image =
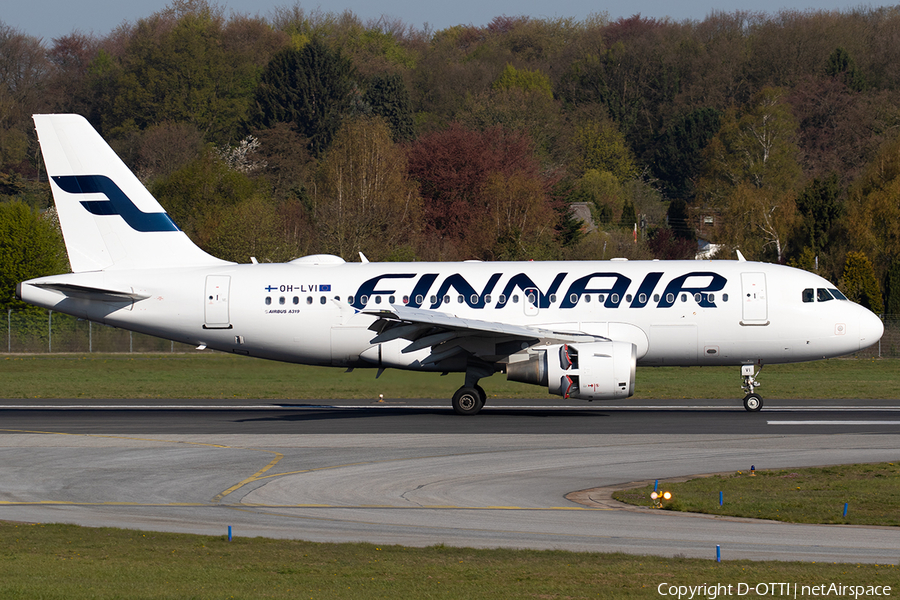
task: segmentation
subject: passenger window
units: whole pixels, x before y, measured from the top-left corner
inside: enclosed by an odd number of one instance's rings
[[[485,304],[490,304],[491,302],[491,295],[487,294],[484,296],[484,300]]]
[[[396,299],[393,295],[389,297],[388,302],[393,305],[394,304]]]
[[[626,302],[629,302],[629,304],[632,300],[632,296],[631,294],[627,294],[625,298]]]
[[[375,297],[375,303],[377,304],[381,304],[382,297],[379,295]]]
[[[417,305],[421,305],[424,301],[424,296],[422,295],[417,295],[416,297],[416,301]]]
[[[299,297],[295,296],[294,296],[292,300],[292,301],[294,305],[298,305],[299,303]]]
[[[474,294],[472,294],[470,298],[471,305],[472,304],[477,304],[479,299],[478,300],[478,295]]]
[[[556,295],[555,294],[551,294],[549,298],[549,302],[552,304],[555,304],[557,299]]]
[[[352,296],[348,296],[347,303],[351,305],[354,303],[354,297]]]
[[[724,293],[722,297],[723,302],[727,302],[729,298],[727,293]]]
[[[805,303],[810,303],[814,302],[814,291],[811,287],[803,290],[802,295],[802,301]]]
[[[666,294],[666,302],[669,304],[673,304],[675,300],[675,297],[673,293],[670,293]]]
[[[320,299],[320,304],[325,305],[327,301],[327,300],[325,296],[321,296]]]
[[[519,298],[517,294],[512,296],[512,302],[514,303],[518,303],[519,299]]]
[[[571,304],[577,304],[578,300],[578,295],[574,293],[573,293],[571,294],[570,295],[570,299],[569,299]]]
[[[618,304],[620,298],[618,294],[612,294],[610,298],[611,302],[614,304]],[[602,303],[602,298],[600,300]]]
[[[501,304],[505,304],[506,302],[506,297],[504,294],[500,294],[498,302]]]
[[[463,304],[465,300],[463,295],[458,295],[458,299],[457,300],[458,304]]]
[[[284,305],[286,301],[284,296],[279,298],[279,303],[280,305]]]
[[[437,303],[437,299],[436,295],[432,295],[430,298],[430,302],[431,304],[435,304]]]
[[[534,293],[529,293],[527,296],[527,301],[532,304],[534,304],[536,302],[536,298]]]
[[[586,303],[590,303],[591,301],[591,296],[590,294],[586,294],[585,296],[584,294],[584,300]],[[602,298],[601,296],[601,300],[602,302]]]
[[[654,302],[659,302],[660,300],[660,295],[658,294],[654,294],[653,299]]]
[[[832,300],[833,298],[828,290],[823,288],[817,288],[817,302],[826,302]]]
[[[647,301],[647,295],[642,293],[642,294],[639,295],[638,299],[640,304],[645,304]]]
[[[702,299],[702,295],[699,293],[695,293],[694,298],[695,302],[700,303]]]
[[[266,297],[265,300],[265,304],[267,305],[271,305],[272,301],[272,298],[270,297]]]
[[[311,305],[313,302],[313,298],[310,296],[308,296],[307,295],[306,300],[307,305]]]
[[[405,295],[404,295],[402,300],[404,305],[409,303],[409,296]]]

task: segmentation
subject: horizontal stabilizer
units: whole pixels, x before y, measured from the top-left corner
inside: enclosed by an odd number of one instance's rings
[[[106,289],[66,283],[60,283],[47,282],[43,283],[33,283],[36,287],[61,293],[68,297],[95,301],[110,302],[131,302],[148,298],[149,294],[136,293],[132,290],[124,290]]]

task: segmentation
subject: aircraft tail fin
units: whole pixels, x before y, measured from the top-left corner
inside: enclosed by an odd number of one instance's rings
[[[157,201],[89,123],[80,115],[61,114],[33,116],[72,269],[77,272],[117,269],[161,268],[229,264],[202,251],[175,224]]]

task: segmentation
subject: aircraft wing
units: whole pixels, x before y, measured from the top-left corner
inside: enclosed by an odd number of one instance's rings
[[[361,312],[378,318],[369,328],[377,333],[370,343],[378,344],[401,339],[411,342],[400,351],[404,354],[427,348],[431,348],[431,355],[421,364],[428,364],[465,354],[494,363],[534,345],[602,341],[608,338],[570,331],[562,331],[496,322],[462,318],[449,314],[403,306],[393,306],[389,309],[365,310]]]

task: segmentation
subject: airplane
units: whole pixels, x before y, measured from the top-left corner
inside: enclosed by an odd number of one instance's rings
[[[34,115],[34,120],[73,272],[19,282],[15,296],[25,302],[100,323],[224,352],[300,364],[362,368],[464,373],[464,383],[452,397],[452,408],[459,415],[473,415],[482,410],[487,397],[478,380],[502,371],[509,380],[543,386],[552,394],[586,401],[624,399],[635,393],[636,366],[730,365],[741,368],[744,408],[754,413],[763,407],[757,378],[763,365],[817,360],[854,353],[879,341],[884,327],[877,315],[846,298],[834,285],[816,274],[780,265],[740,260],[691,261],[435,262],[390,263],[348,262],[333,255],[312,255],[277,264],[227,262],[205,253],[188,238],[85,118],[78,115]]]

